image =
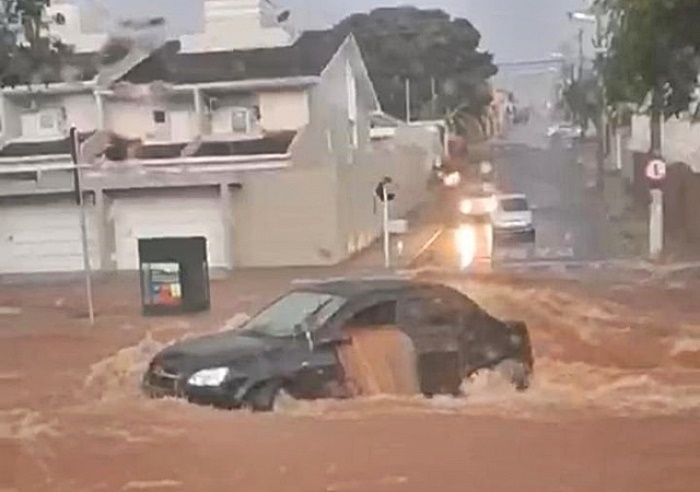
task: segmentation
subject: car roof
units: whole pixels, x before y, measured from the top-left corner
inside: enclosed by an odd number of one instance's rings
[[[438,287],[442,285],[428,282],[397,278],[398,279],[334,279],[326,281],[311,282],[295,286],[292,291],[317,292],[335,295],[347,298],[353,298],[369,294],[384,293],[396,293],[415,289],[423,287]]]
[[[513,193],[509,194],[501,194],[497,196],[498,201],[499,200],[510,199],[523,199],[527,200],[527,196],[525,194],[519,193]]]

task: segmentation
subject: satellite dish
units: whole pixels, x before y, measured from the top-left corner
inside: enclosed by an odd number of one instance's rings
[[[277,20],[279,23],[283,23],[285,22],[289,19],[291,14],[289,10],[286,10],[282,12],[277,16]]]

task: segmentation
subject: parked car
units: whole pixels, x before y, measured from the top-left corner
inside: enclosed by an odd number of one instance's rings
[[[550,138],[550,142],[554,144],[562,144],[569,149],[573,148],[575,141],[581,140],[584,136],[584,130],[580,125],[569,123],[561,123],[549,127],[547,131],[547,136]]]
[[[496,205],[491,216],[493,230],[495,235],[525,235],[529,239],[534,240],[536,235],[532,210],[525,194],[505,194],[496,196]]]
[[[409,336],[415,349],[421,392],[427,395],[443,393],[458,394],[463,378],[483,369],[504,371],[519,390],[527,389],[533,366],[533,357],[528,330],[523,322],[503,322],[491,316],[463,294],[443,285],[399,278],[385,279],[338,280],[297,286],[258,313],[241,328],[176,343],[157,354],[150,363],[142,381],[142,386],[147,395],[181,397],[195,403],[232,409],[244,407],[259,411],[272,410],[282,390],[296,398],[311,399],[331,397],[348,397],[346,372],[338,354],[344,345],[353,343],[353,330],[357,327],[382,330],[391,325]]]

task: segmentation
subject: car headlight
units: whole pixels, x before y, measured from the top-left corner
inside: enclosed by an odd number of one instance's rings
[[[192,386],[209,387],[215,387],[221,385],[229,374],[229,369],[224,367],[219,368],[214,368],[201,370],[192,375],[188,380],[188,384]]]
[[[460,202],[459,206],[460,212],[464,214],[468,214],[472,212],[473,206],[471,200],[467,199],[465,199]]]
[[[459,185],[461,181],[461,176],[459,172],[454,172],[448,175],[447,175],[443,178],[443,182],[445,186],[450,187],[455,187]]]

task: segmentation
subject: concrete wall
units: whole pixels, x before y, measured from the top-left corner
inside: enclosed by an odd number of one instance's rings
[[[170,140],[171,126],[170,116],[173,112],[182,111],[189,113],[189,138],[195,137],[197,124],[193,98],[181,96],[165,100],[157,98],[146,98],[134,100],[128,100],[120,98],[106,98],[104,103],[105,127],[121,135],[131,138],[140,138],[146,140]],[[165,110],[167,119],[165,125],[159,128],[164,133],[158,135],[159,130],[152,115],[155,110]]]
[[[268,267],[298,265],[318,265],[333,264],[340,260],[336,246],[337,214],[337,203],[335,197],[336,177],[332,166],[302,166],[288,170],[248,173],[242,181],[242,188],[233,192],[233,239],[234,265],[238,267]]]
[[[286,91],[262,92],[258,94],[261,117],[260,124],[263,129],[268,131],[289,130],[296,130],[303,127],[308,124],[310,117],[309,99],[306,91],[298,90],[300,91]]]
[[[1,133],[3,141],[15,138],[21,136],[21,125],[20,116],[22,109],[15,98],[3,94],[2,99],[2,126]]]
[[[667,162],[685,162],[696,172],[700,172],[700,124],[693,124],[688,116],[684,116],[680,118],[673,117],[664,122],[662,134],[662,143],[663,155]],[[647,152],[650,147],[650,117],[646,115],[635,115],[632,120],[632,133],[629,148],[635,152]]]
[[[19,95],[7,94],[3,95],[3,117],[2,138],[7,139],[22,137],[21,115],[28,112],[31,99],[35,101],[38,110],[64,108],[66,116],[66,128],[73,124],[82,132],[94,131],[98,126],[98,114],[96,102],[92,93],[74,93],[70,94],[51,94]]]
[[[378,143],[370,142],[370,115],[379,107],[359,51],[353,40],[343,45],[322,75],[322,80],[308,94],[309,123],[302,129],[292,145],[293,167],[289,170],[249,173],[242,181],[243,188],[234,192],[233,199],[235,265],[248,267],[261,266],[319,265],[337,263],[372,242],[380,234],[381,214],[374,196],[374,190],[381,177],[391,176],[397,184],[398,198],[392,205],[392,217],[401,217],[418,205],[427,194],[427,182],[433,162],[440,154],[440,135],[421,127],[400,126],[394,138]],[[353,146],[348,97],[353,91],[357,98],[357,147]],[[349,62],[355,77],[355,91],[349,90],[346,78],[346,67]],[[302,112],[302,99],[288,94],[284,102]],[[261,114],[265,125],[265,95],[261,94]],[[280,129],[288,124],[279,119]]]

